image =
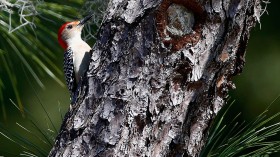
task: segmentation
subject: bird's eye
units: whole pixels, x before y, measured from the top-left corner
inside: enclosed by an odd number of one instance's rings
[[[72,29],[73,26],[72,25],[68,25],[67,28],[68,29]]]

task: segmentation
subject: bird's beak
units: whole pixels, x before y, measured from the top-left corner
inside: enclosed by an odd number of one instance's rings
[[[83,26],[86,22],[92,18],[93,14],[91,14],[87,16],[81,20],[80,21],[78,25],[79,26]]]

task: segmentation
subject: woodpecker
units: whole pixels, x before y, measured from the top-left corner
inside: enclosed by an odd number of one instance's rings
[[[70,93],[71,100],[76,90],[79,81],[84,74],[87,69],[89,65],[90,57],[90,52],[91,48],[86,42],[82,40],[81,35],[81,33],[85,23],[93,16],[91,15],[86,16],[86,17],[79,21],[67,22],[61,26],[58,32],[58,41],[61,46],[64,50],[64,58],[63,67],[65,75],[67,85],[70,92]]]

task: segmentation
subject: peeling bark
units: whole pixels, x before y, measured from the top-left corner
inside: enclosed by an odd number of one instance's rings
[[[234,88],[232,77],[242,72],[245,61],[244,57],[250,30],[260,18],[261,5],[259,0],[150,0],[110,0],[96,43],[93,48],[93,53],[90,66],[86,76],[80,84],[78,99],[66,115],[59,134],[49,156],[176,156],[198,156],[207,138],[207,133],[213,119],[224,104],[228,94],[228,90]],[[189,21],[185,19],[173,19],[172,23],[168,23],[169,16],[179,17],[176,14],[170,13],[173,9],[166,10],[173,4],[180,5],[190,12],[189,16],[194,15],[194,24],[190,24],[192,31],[182,34],[173,34],[174,29],[183,29],[181,24]],[[167,29],[170,24],[174,25],[172,32]],[[179,12],[178,15],[187,15]]]

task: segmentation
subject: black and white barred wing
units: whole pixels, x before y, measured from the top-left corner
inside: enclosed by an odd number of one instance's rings
[[[76,87],[76,83],[74,70],[73,57],[73,52],[69,47],[64,54],[64,62],[63,66],[64,64],[63,70],[64,68],[65,77],[68,88],[70,92],[71,97],[72,97],[75,91]]]

